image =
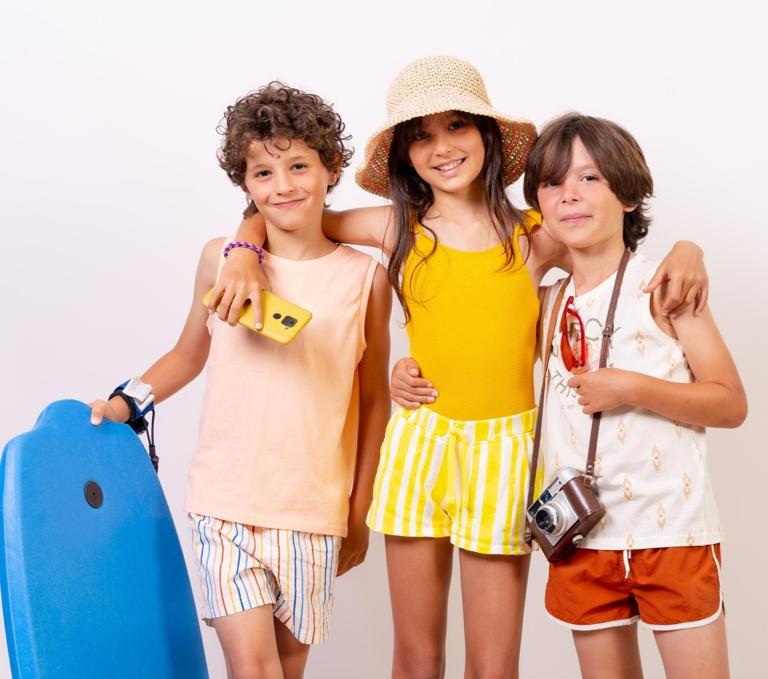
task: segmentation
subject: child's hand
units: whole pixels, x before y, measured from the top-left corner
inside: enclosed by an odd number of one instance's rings
[[[619,406],[629,404],[628,396],[632,386],[634,373],[614,368],[604,368],[589,372],[584,368],[577,368],[568,382],[568,386],[576,389],[579,395],[578,403],[583,406],[583,413],[590,414],[601,411],[606,411]]]
[[[439,394],[429,381],[420,377],[420,368],[412,358],[408,357],[399,360],[393,368],[391,379],[391,398],[396,403],[406,408],[416,408],[423,403],[433,403]]]
[[[708,296],[708,275],[703,262],[703,251],[693,243],[682,241],[677,243],[661,263],[648,285],[644,288],[644,292],[649,292],[666,283],[662,289],[661,312],[665,316],[675,315],[677,311],[691,304],[695,304],[694,315],[698,315],[705,309]]]
[[[365,559],[367,552],[369,541],[369,530],[364,521],[365,520],[353,521],[349,520],[347,537],[342,540],[339,557],[339,563],[336,576],[340,576],[362,563]]]
[[[210,298],[208,308],[210,313],[218,313],[219,318],[233,326],[237,324],[242,308],[249,300],[253,308],[254,328],[259,331],[262,327],[261,291],[271,289],[263,267],[258,261],[258,255],[250,250],[242,247],[233,249],[228,255]]]
[[[98,425],[105,419],[117,422],[127,422],[131,415],[128,406],[122,398],[115,396],[108,402],[101,400],[97,400],[91,403],[91,424]]]

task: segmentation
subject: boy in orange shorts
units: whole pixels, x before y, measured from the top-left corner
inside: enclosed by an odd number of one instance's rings
[[[525,175],[525,198],[543,213],[545,228],[568,248],[574,270],[558,309],[553,309],[558,283],[548,293],[541,311],[542,337],[548,337],[550,319],[556,319],[544,390],[542,444],[549,481],[566,467],[584,471],[593,413],[602,412],[595,464],[595,488],[607,514],[567,559],[551,563],[545,604],[549,615],[572,630],[582,674],[591,678],[642,677],[635,622],[641,621],[653,630],[668,677],[723,678],[729,675],[720,576],[721,529],[706,466],[705,426],[736,427],[746,418],[746,398],[737,370],[707,307],[697,316],[691,307],[668,319],[660,313],[657,294],[644,292],[657,265],[635,252],[649,225],[645,202],[652,194],[653,181],[637,142],[617,124],[571,113],[547,124],[531,153]],[[619,263],[628,249],[630,256],[620,289],[606,368],[598,369],[603,329]]]

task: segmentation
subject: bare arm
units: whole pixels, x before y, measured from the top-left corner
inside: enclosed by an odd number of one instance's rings
[[[694,314],[701,313],[706,306],[708,295],[708,276],[703,261],[703,251],[696,244],[689,241],[678,241],[662,261],[645,289],[646,293],[660,289],[663,295],[660,307],[665,315],[682,313],[688,305],[694,306]],[[540,227],[534,229],[530,236],[530,252],[528,260],[528,267],[534,280],[535,285],[539,285],[548,271],[553,268],[558,268],[571,273],[571,262],[567,249],[550,235],[545,222]],[[523,238],[520,245],[524,247]]]
[[[747,412],[747,400],[737,369],[708,308],[698,315],[694,315],[693,305],[689,305],[685,311],[669,321],[683,348],[687,361],[695,379],[694,383],[677,383],[630,371],[607,369],[574,375],[568,385],[579,389],[580,396],[579,403],[584,406],[584,413],[591,413],[625,404],[646,409],[678,422],[707,427],[738,427],[745,419]]]
[[[339,575],[359,564],[364,560],[368,545],[368,529],[364,522],[372,499],[373,485],[379,458],[379,451],[390,413],[388,373],[390,343],[389,332],[389,320],[391,308],[391,289],[384,269],[379,266],[375,273],[368,304],[365,323],[366,350],[358,366],[360,390],[360,411],[356,465],[354,482],[350,498],[347,538],[343,541],[339,561]]]
[[[238,248],[231,251],[211,296],[209,310],[217,313],[232,326],[236,324],[243,306],[248,302],[252,303],[256,330],[261,328],[261,291],[270,289],[268,280],[255,253],[245,248]],[[322,225],[325,235],[338,242],[381,248],[387,256],[391,255],[395,240],[394,229],[391,225],[392,210],[388,205],[340,211],[324,210]],[[265,244],[267,235],[264,217],[257,213],[241,222],[235,239],[261,246]]]
[[[223,237],[208,242],[203,249],[199,262],[195,278],[193,297],[186,321],[176,345],[158,360],[145,372],[140,376],[142,381],[152,386],[155,397],[154,402],[159,403],[174,394],[195,378],[202,370],[206,362],[210,345],[210,338],[206,325],[208,314],[201,300],[215,281],[218,260],[223,244]],[[95,401],[92,405],[92,422],[97,425],[104,418],[117,421],[127,421],[130,415],[127,404],[118,396],[108,402],[101,400]]]

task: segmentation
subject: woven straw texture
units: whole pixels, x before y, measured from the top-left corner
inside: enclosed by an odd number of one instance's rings
[[[410,119],[453,110],[491,117],[498,123],[503,141],[504,171],[505,186],[512,184],[523,172],[529,151],[536,138],[536,128],[530,121],[500,113],[492,107],[482,78],[477,70],[467,62],[451,56],[431,56],[417,60],[403,69],[392,83],[387,96],[387,121],[374,133],[366,144],[363,164],[356,172],[356,181],[363,189],[380,196],[389,197],[388,158],[394,126]]]

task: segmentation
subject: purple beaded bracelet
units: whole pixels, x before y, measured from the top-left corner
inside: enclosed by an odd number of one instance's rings
[[[259,264],[262,264],[264,259],[264,250],[260,247],[249,242],[241,241],[234,241],[227,244],[223,252],[224,258],[227,258],[231,250],[235,248],[246,248],[256,253],[257,252]]]

